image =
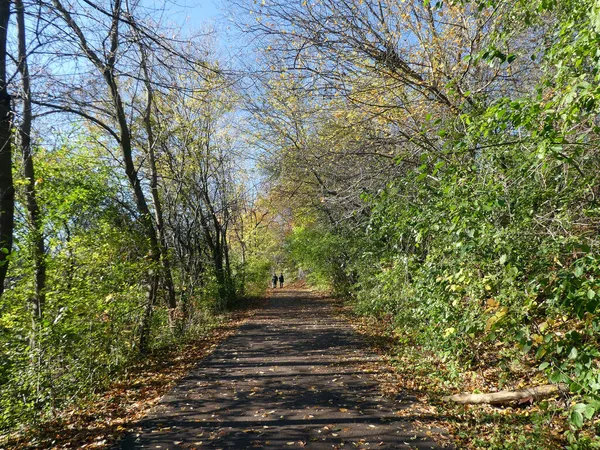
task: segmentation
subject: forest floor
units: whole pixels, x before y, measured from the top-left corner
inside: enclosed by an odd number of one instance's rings
[[[390,370],[347,322],[335,314],[333,301],[304,289],[275,289],[267,306],[259,311],[178,383],[138,425],[126,435],[117,448],[123,449],[264,448],[305,448],[321,449],[344,448],[450,448],[444,432],[430,423],[435,419],[430,408],[404,392],[386,396],[375,378]]]

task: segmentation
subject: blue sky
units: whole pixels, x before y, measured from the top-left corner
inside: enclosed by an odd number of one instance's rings
[[[188,13],[192,21],[198,21],[200,22],[215,19],[221,12],[218,7],[216,0],[198,0],[194,1],[189,1]]]
[[[170,16],[165,19],[183,25],[184,23],[189,27],[193,29],[201,28],[215,21],[224,12],[219,8],[220,0],[171,0],[165,5]],[[166,2],[159,0],[150,0],[150,3],[162,6]]]
[[[143,0],[147,6],[155,5],[157,11],[160,11],[162,15],[162,23],[168,26],[181,27],[185,34],[194,35],[199,32],[202,33],[210,32],[213,37],[214,50],[227,53],[226,49],[230,49],[236,46],[236,40],[235,33],[231,33],[230,24],[226,19],[228,13],[225,7],[227,0]]]

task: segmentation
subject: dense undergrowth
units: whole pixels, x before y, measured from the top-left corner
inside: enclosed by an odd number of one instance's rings
[[[579,223],[590,220],[573,204],[569,207],[554,195],[542,202],[544,193],[535,177],[520,177],[524,186],[514,186],[515,199],[503,189],[489,190],[490,180],[483,186],[476,183],[477,177],[458,179],[453,173],[445,186],[444,177],[438,174],[439,182],[423,191],[423,201],[409,208],[400,200],[406,193],[397,185],[369,200],[373,208],[369,226],[357,245],[354,237],[336,248],[331,243],[342,239],[323,232],[320,242],[314,228],[308,241],[306,230],[298,229],[290,242],[295,254],[307,255],[300,246],[307,243],[341,256],[352,255],[345,268],[357,282],[341,288],[357,313],[382,320],[389,325],[383,332],[393,337],[398,360],[403,368],[414,367],[426,389],[447,394],[461,391],[486,392],[547,383],[569,383],[571,397],[527,409],[532,417],[519,410],[509,412],[524,426],[517,426],[499,411],[472,410],[473,418],[462,425],[471,431],[452,429],[465,435],[470,448],[515,448],[533,439],[536,443],[524,448],[546,448],[542,444],[550,432],[559,435],[560,445],[571,442],[571,448],[597,448],[589,440],[599,433],[596,415],[600,380],[597,303],[598,287],[598,259],[589,247],[596,246],[594,233],[582,236]],[[500,417],[477,443],[472,434],[482,431],[476,426],[486,414]],[[332,265],[319,267],[325,270],[311,276],[315,282],[326,276],[339,280],[339,266],[331,256]],[[577,211],[577,219],[564,212],[559,219],[552,215],[559,210]],[[554,194],[559,188],[546,178],[542,183]],[[530,205],[536,201],[549,209],[535,211]],[[302,263],[318,268],[320,257]],[[593,206],[586,210],[593,219],[598,210]],[[553,217],[548,223],[534,223],[542,217]],[[532,159],[537,167],[540,160],[533,155]],[[548,169],[549,180],[557,180]],[[510,429],[511,440],[505,440]]]

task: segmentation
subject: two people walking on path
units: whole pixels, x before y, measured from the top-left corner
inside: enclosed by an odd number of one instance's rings
[[[280,288],[283,288],[284,278],[283,274],[282,272],[278,278],[275,272],[272,278],[272,286],[273,288],[277,288],[277,283],[279,280]]]

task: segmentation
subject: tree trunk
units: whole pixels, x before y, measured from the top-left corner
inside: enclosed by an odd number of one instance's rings
[[[146,235],[150,245],[150,251],[149,260],[154,264],[148,274],[147,299],[144,319],[140,336],[140,350],[143,354],[148,350],[149,342],[149,333],[153,308],[157,294],[158,276],[157,271],[161,261],[161,254],[159,244],[149,208],[133,161],[131,133],[127,122],[127,118],[112,67],[104,69],[103,74],[109,88],[119,126],[121,140],[120,144],[127,177],[134,193],[134,197]]]
[[[23,102],[22,121],[19,131],[20,137],[20,143],[23,161],[24,174],[27,181],[26,188],[26,201],[29,218],[35,277],[35,292],[31,299],[34,323],[42,317],[45,294],[46,275],[45,254],[46,254],[35,185],[36,182],[31,144],[31,132],[32,120],[30,79],[27,60],[26,33],[24,15],[24,8],[22,0],[14,0],[16,14],[18,34],[18,69],[21,76]]]
[[[228,227],[224,225],[222,232],[222,238],[221,243],[224,259],[224,263],[226,290],[226,300],[228,304],[235,300],[235,289],[233,285],[233,280],[229,255],[229,250],[227,236],[227,231]]]
[[[522,400],[535,400],[550,397],[562,393],[566,393],[570,391],[566,384],[562,384],[556,385],[552,384],[512,391],[501,391],[493,393],[483,394],[459,394],[443,397],[442,401],[466,404],[499,404]]]
[[[212,248],[213,260],[215,268],[215,274],[218,286],[219,305],[221,309],[226,307],[227,298],[226,277],[224,265],[223,253],[221,243],[221,235],[220,230],[216,229],[215,232],[215,244]]]
[[[241,259],[241,271],[240,292],[240,296],[244,298],[246,291],[245,287],[246,279],[246,252],[245,241],[241,240],[240,239]]]
[[[12,250],[14,219],[14,189],[12,173],[11,130],[11,99],[7,89],[6,72],[6,59],[7,33],[10,11],[10,0],[0,0],[0,297],[4,291],[4,287],[9,261],[7,257]]]
[[[139,335],[139,344],[138,344],[140,353],[147,353],[149,349],[151,326],[152,315],[158,287],[158,278],[151,273],[150,272],[150,277],[146,295],[146,303],[144,307],[144,313]]]
[[[149,259],[153,265],[148,274],[147,297],[146,308],[140,336],[140,352],[145,353],[148,348],[151,317],[157,293],[158,277],[157,269],[160,265],[161,259],[161,252],[156,232],[140,181],[133,162],[131,136],[122,102],[114,76],[111,71],[110,75],[105,75],[107,82],[109,85],[114,104],[116,114],[118,119],[121,141],[121,148],[127,177],[134,192],[134,197],[146,235],[150,245],[150,252]]]
[[[224,257],[222,245],[221,231],[221,227],[209,197],[207,193],[206,189],[202,189],[202,196],[205,202],[210,215],[210,222],[215,230],[211,230],[209,220],[201,209],[199,211],[199,217],[204,233],[206,242],[209,248],[211,257],[213,262],[218,289],[218,294],[219,308],[225,308],[227,300],[227,287],[225,270],[224,265]]]
[[[144,74],[144,80],[147,93],[147,103],[143,121],[147,136],[147,152],[149,161],[151,176],[151,180],[150,184],[155,214],[155,221],[159,239],[160,246],[161,260],[165,286],[167,291],[167,300],[170,311],[169,317],[172,323],[173,313],[177,306],[176,298],[168,252],[168,247],[165,233],[165,229],[161,202],[158,189],[158,175],[156,165],[155,147],[156,145],[151,121],[151,117],[153,105],[153,89],[150,82],[146,52],[140,43],[141,63]]]

